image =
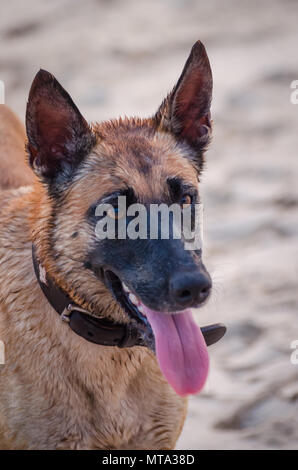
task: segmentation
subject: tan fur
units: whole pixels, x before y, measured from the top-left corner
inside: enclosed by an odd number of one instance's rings
[[[169,198],[168,179],[178,177],[196,187],[204,159],[204,152],[210,140],[211,125],[210,108],[212,89],[212,73],[204,46],[199,40],[193,47],[178,83],[152,119],[120,119],[90,126],[78,111],[71,98],[52,75],[41,69],[37,74],[30,89],[26,117],[28,161],[39,179],[35,179],[25,163],[23,127],[7,107],[1,106],[0,113],[0,213],[0,339],[5,345],[5,364],[0,366],[0,449],[173,449],[181,431],[186,414],[187,400],[176,395],[161,373],[155,356],[149,349],[138,347],[123,349],[95,345],[76,335],[59,317],[45,298],[35,277],[32,260],[32,242],[49,276],[79,305],[94,315],[124,323],[132,321],[97,274],[85,263],[98,247],[94,228],[86,216],[104,195],[131,187],[140,203],[148,204]],[[149,283],[151,274],[147,269],[142,280]]]
[[[25,163],[25,131],[23,125],[14,113],[4,104],[0,104],[0,137],[1,147],[0,170],[0,187],[5,188],[17,188],[23,185],[28,185],[33,183],[34,179],[34,175],[30,168]]]
[[[155,357],[148,349],[137,347],[122,350],[117,348],[94,345],[74,334],[51,307],[43,295],[34,274],[31,255],[32,239],[49,273],[61,287],[65,288],[71,297],[80,304],[115,320],[127,321],[127,317],[110,293],[91,272],[82,269],[82,260],[74,257],[84,252],[84,248],[93,244],[94,236],[87,225],[85,214],[90,204],[96,202],[108,187],[111,192],[120,182],[132,182],[146,200],[153,200],[164,187],[165,176],[182,174],[196,184],[197,178],[195,170],[183,155],[183,148],[178,148],[170,134],[149,132],[153,122],[126,121],[93,126],[97,137],[97,145],[87,159],[56,214],[55,223],[52,218],[53,207],[45,188],[39,181],[30,187],[1,192],[0,245],[0,339],[5,343],[6,363],[0,366],[0,449],[170,449],[174,447],[185,420],[187,400],[177,396],[161,374]],[[143,153],[149,150],[147,178],[140,175],[137,156],[132,151],[136,144]],[[5,162],[7,148],[0,148],[0,166]],[[79,236],[75,239],[70,236],[80,226]],[[117,156],[117,170],[110,171]],[[17,132],[17,127],[10,132]]]

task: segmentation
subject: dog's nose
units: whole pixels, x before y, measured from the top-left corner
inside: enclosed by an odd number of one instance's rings
[[[173,302],[179,306],[184,308],[197,306],[206,300],[210,292],[212,285],[211,279],[208,272],[196,271],[194,272],[184,272],[176,273],[171,277],[169,287],[172,302]]]

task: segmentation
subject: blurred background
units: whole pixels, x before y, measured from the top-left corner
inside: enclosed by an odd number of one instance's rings
[[[298,2],[294,0],[224,0],[196,1],[192,0],[55,0],[49,2],[37,0],[10,0],[0,5],[0,79],[5,82],[6,101],[23,121],[29,87],[36,72],[42,67],[52,72],[69,92],[85,117],[91,121],[132,114],[144,116],[153,114],[163,98],[178,78],[193,43],[200,38],[207,48],[214,74],[214,97],[213,102],[214,136],[213,143],[208,153],[202,188],[205,211],[205,263],[213,275],[214,293],[209,305],[197,313],[198,323],[224,322],[228,327],[228,333],[222,341],[210,348],[211,368],[209,379],[203,393],[190,399],[189,412],[177,449],[241,449],[298,448],[298,366],[291,363],[291,342],[298,339],[298,154],[298,106],[291,103],[291,82],[298,79]]]

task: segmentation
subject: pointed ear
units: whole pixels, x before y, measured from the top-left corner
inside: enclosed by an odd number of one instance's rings
[[[33,81],[29,95],[26,114],[27,147],[29,162],[35,173],[45,181],[62,180],[68,179],[73,170],[85,157],[95,143],[95,138],[88,124],[81,114],[69,95],[52,75],[48,71],[40,70]]]
[[[192,48],[191,52],[176,86],[164,101],[158,111],[155,117],[158,127],[173,133],[177,138],[185,141],[199,153],[208,145],[211,132],[211,125],[210,110],[212,95],[212,88],[213,82],[211,68],[205,48],[201,42],[197,41]]]

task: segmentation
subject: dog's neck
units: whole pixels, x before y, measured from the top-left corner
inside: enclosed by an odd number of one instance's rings
[[[102,319],[90,314],[90,312],[73,303],[68,295],[59,288],[47,274],[45,269],[40,261],[37,257],[36,250],[33,243],[32,248],[32,257],[35,274],[42,291],[50,304],[60,316],[62,321],[63,319],[75,333],[90,342],[106,346],[116,346],[120,348],[124,348],[138,346],[147,346],[154,350],[154,339],[150,337],[150,342],[145,341],[145,335],[142,335],[142,331],[141,327],[133,323],[129,324],[119,324]]]
[[[125,352],[117,347],[107,348],[103,345],[94,345],[81,338],[70,329],[61,319],[43,293],[36,277],[32,260],[32,211],[37,210],[35,206],[35,190],[32,186],[12,191],[7,194],[7,201],[5,209],[7,215],[4,222],[10,229],[10,233],[9,244],[2,248],[1,259],[1,265],[2,279],[6,280],[5,270],[10,272],[15,269],[17,276],[18,287],[14,288],[20,293],[12,298],[10,284],[3,281],[0,291],[0,299],[7,299],[4,304],[5,308],[21,318],[24,316],[24,312],[30,312],[33,310],[38,312],[38,321],[45,327],[45,331],[54,329],[58,339],[61,331],[61,342],[70,340],[72,345],[68,345],[66,349],[73,348],[75,350],[83,346],[85,354],[90,349],[94,357],[95,350],[102,351],[102,348],[113,353],[121,354]],[[142,351],[141,357],[149,351],[146,348],[140,347],[136,347],[133,352]],[[16,206],[17,212],[14,211]]]

